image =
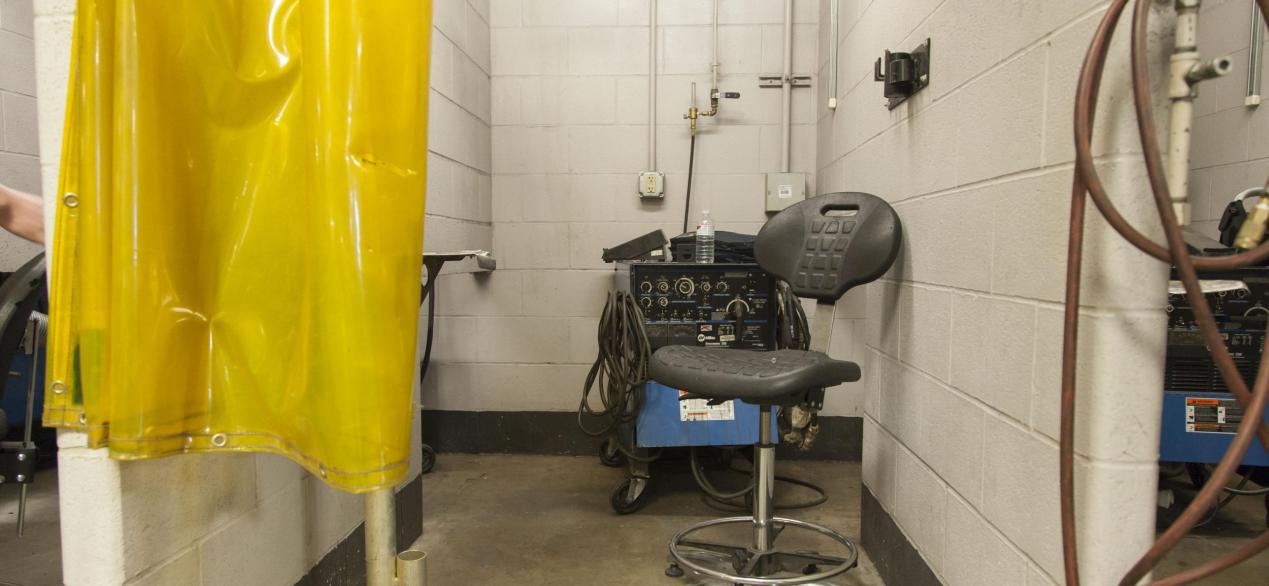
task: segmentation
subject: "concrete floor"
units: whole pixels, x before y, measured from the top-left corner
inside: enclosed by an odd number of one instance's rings
[[[586,584],[625,585],[686,584],[685,580],[666,578],[666,544],[671,535],[696,521],[738,514],[716,511],[703,503],[683,461],[653,469],[657,490],[646,508],[631,515],[617,516],[609,507],[609,495],[624,476],[623,470],[601,467],[596,457],[517,456],[442,454],[435,471],[424,479],[424,535],[415,545],[428,553],[429,579],[435,584],[532,585]],[[779,462],[780,473],[814,481],[829,491],[829,502],[816,508],[788,513],[792,517],[827,525],[855,539],[859,533],[859,463]],[[865,555],[859,566],[834,584],[878,586],[883,584]],[[801,499],[808,493],[790,491],[779,498]]]
[[[55,469],[43,469],[36,474],[35,482],[29,486],[24,538],[16,536],[19,487],[12,485],[0,485],[0,585],[10,583],[22,586],[55,586],[61,583],[61,562],[57,475]]]
[[[1230,552],[1267,530],[1266,501],[1264,496],[1240,496],[1232,500],[1209,521],[1195,528],[1161,564],[1158,576],[1167,576],[1190,568]],[[1201,584],[1253,585],[1269,583],[1269,551],[1263,553],[1210,579]],[[1170,479],[1162,482],[1160,487],[1172,489],[1178,500],[1168,511],[1160,511],[1158,526],[1164,530],[1188,503],[1196,492],[1188,480]]]
[[[665,542],[673,532],[698,520],[724,515],[703,504],[682,462],[671,462],[668,469],[654,469],[658,482],[657,491],[647,508],[633,515],[617,516],[610,511],[607,498],[623,472],[598,465],[597,458],[442,454],[435,472],[424,478],[425,534],[415,546],[428,552],[431,584],[537,585],[546,584],[675,585],[687,582],[665,578]],[[17,488],[0,485],[0,582],[26,586],[57,586],[61,581],[56,473],[45,469],[31,488],[25,538],[16,538]],[[1266,528],[1263,498],[1240,496],[1210,522],[1185,539],[1159,570],[1162,577],[1229,552]],[[798,462],[779,462],[780,472],[817,482],[829,489],[830,502],[812,510],[791,512],[792,517],[825,523],[852,537],[858,537],[859,467],[857,463]],[[1269,554],[1263,554],[1204,583],[1214,585],[1264,584],[1269,572]],[[865,555],[842,585],[878,585],[882,584]],[[1178,496],[1186,498],[1185,486],[1179,485]]]

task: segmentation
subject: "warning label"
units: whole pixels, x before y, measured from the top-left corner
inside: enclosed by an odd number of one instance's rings
[[[1234,434],[1243,417],[1243,410],[1234,399],[1222,399],[1206,397],[1186,397],[1186,431],[1194,433],[1209,433]]]
[[[717,405],[709,405],[708,399],[687,399],[679,401],[680,420],[684,422],[697,421],[731,421],[735,419],[733,401],[729,400]],[[687,393],[680,391],[680,398]]]

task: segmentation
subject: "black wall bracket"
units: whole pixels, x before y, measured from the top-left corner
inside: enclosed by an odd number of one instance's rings
[[[908,53],[886,51],[883,57],[877,60],[874,67],[874,80],[884,82],[884,94],[888,101],[887,107],[892,110],[912,95],[929,85],[930,69],[930,39],[927,38],[925,42]]]

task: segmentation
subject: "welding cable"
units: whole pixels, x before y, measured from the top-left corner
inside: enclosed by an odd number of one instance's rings
[[[1219,512],[1239,495],[1233,491],[1242,489],[1249,482],[1249,478],[1244,476],[1243,479],[1236,488],[1225,487],[1224,491],[1228,493],[1212,508],[1208,516],[1202,521],[1196,524],[1194,528],[1205,526],[1215,520]]]
[[[1068,585],[1079,585],[1075,537],[1074,486],[1074,407],[1081,262],[1085,194],[1090,197],[1109,224],[1130,243],[1158,259],[1175,263],[1198,323],[1224,381],[1247,412],[1262,413],[1269,402],[1269,353],[1264,351],[1252,391],[1248,392],[1224,345],[1198,282],[1197,270],[1227,270],[1257,264],[1269,257],[1269,242],[1262,243],[1250,251],[1227,257],[1190,259],[1168,193],[1150,110],[1149,81],[1145,49],[1149,3],[1139,0],[1134,16],[1132,52],[1134,101],[1150,182],[1168,244],[1167,249],[1133,229],[1110,203],[1092,162],[1091,134],[1099,87],[1112,34],[1128,0],[1114,0],[1107,10],[1090,45],[1081,71],[1075,106],[1076,173],[1073,181],[1066,290],[1062,374],[1060,442],[1060,492],[1064,566]],[[1121,580],[1120,585],[1135,585],[1197,523],[1227,483],[1258,430],[1264,442],[1269,432],[1255,416],[1244,419],[1210,481],[1180,516]],[[1184,584],[1226,569],[1269,547],[1269,531],[1237,551],[1156,583],[1161,584]],[[1269,16],[1269,0],[1257,0],[1264,12]]]
[[[689,463],[692,475],[702,492],[705,502],[712,507],[727,511],[750,510],[749,506],[731,501],[745,497],[753,492],[753,484],[733,492],[726,493],[715,488],[705,475],[699,463],[697,447],[693,446],[689,452]],[[773,504],[774,509],[783,510],[790,510],[811,508],[822,504],[828,500],[827,492],[821,487],[811,482],[787,476],[775,475],[774,480],[804,487],[816,492],[818,496],[806,501],[787,504]],[[729,467],[730,471],[745,474],[752,478],[752,471]]]
[[[1269,487],[1259,488],[1261,489],[1245,490],[1238,488],[1225,487],[1223,490],[1228,493],[1239,496],[1259,496],[1269,494]]]
[[[778,338],[780,348],[788,349],[809,350],[810,332],[807,317],[798,297],[792,292],[788,283],[782,280],[777,280],[777,289],[779,301],[780,332]]]
[[[633,423],[639,411],[640,391],[647,380],[651,353],[650,346],[643,324],[643,316],[634,297],[628,292],[610,292],[601,315],[598,331],[598,355],[586,378],[577,414],[577,422],[583,432],[593,437],[609,436],[611,443],[629,459],[637,461],[651,461],[659,457],[659,453],[646,457],[636,455],[633,449],[623,445],[618,432],[621,426]],[[586,416],[608,420],[602,428],[595,430],[589,429],[584,422]],[[591,406],[590,396],[597,391],[602,407],[597,409]]]

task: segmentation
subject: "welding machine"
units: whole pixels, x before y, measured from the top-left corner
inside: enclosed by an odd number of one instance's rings
[[[779,307],[777,281],[754,263],[629,262],[616,264],[614,290],[636,300],[651,351],[670,345],[710,346],[772,351],[777,348]],[[615,491],[610,503],[618,513],[632,512],[642,506],[650,473],[647,461],[657,448],[750,445],[758,440],[758,407],[735,400],[711,404],[708,400],[685,397],[682,391],[649,380],[642,388],[634,421],[619,431],[625,445],[636,448],[629,464],[629,479]],[[619,466],[617,447],[608,442],[602,455],[606,464]]]
[[[1218,463],[1230,444],[1244,412],[1223,381],[1200,334],[1189,303],[1179,282],[1173,281],[1169,288],[1168,305],[1168,330],[1160,456],[1161,461],[1208,464]],[[1269,317],[1269,268],[1255,267],[1224,273],[1205,273],[1202,284],[1217,324],[1242,377],[1250,382],[1255,375],[1265,342],[1266,321]],[[1269,466],[1269,458],[1257,438],[1241,463],[1250,466]]]

